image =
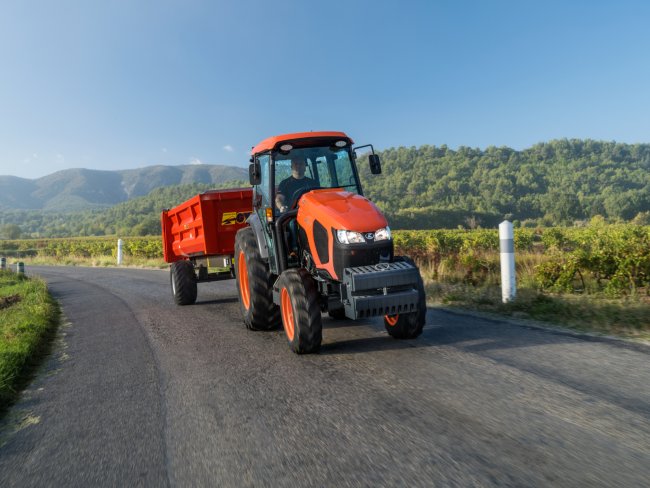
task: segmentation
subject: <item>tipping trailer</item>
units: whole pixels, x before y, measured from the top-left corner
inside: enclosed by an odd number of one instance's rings
[[[170,265],[170,279],[172,292],[175,302],[179,305],[193,304],[197,298],[197,282],[230,279],[235,278],[233,262],[235,237],[238,230],[247,226],[246,220],[252,211],[252,188],[237,188],[235,189],[211,190],[197,195],[177,206],[168,210],[163,210],[161,217],[164,260]]]

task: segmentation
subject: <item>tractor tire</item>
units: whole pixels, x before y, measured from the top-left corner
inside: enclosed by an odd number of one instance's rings
[[[319,351],[322,340],[321,310],[318,302],[319,296],[315,282],[307,270],[303,268],[286,270],[280,276],[278,283],[280,294],[282,320],[285,332],[291,349],[298,354],[315,353]]]
[[[413,339],[418,337],[422,332],[426,319],[426,296],[423,281],[418,273],[418,280],[416,285],[418,290],[419,298],[417,310],[410,313],[384,316],[384,325],[389,335],[396,339]],[[403,257],[399,260],[406,262],[415,266],[415,263],[409,257]]]
[[[268,266],[261,257],[254,231],[250,226],[238,231],[235,238],[235,274],[240,307],[246,327],[251,330],[271,330],[277,328],[280,323],[280,308],[273,303],[272,292],[273,281]]]
[[[190,305],[196,303],[197,293],[197,280],[193,264],[189,261],[175,261],[170,268],[170,281],[172,293],[174,301],[177,305]]]

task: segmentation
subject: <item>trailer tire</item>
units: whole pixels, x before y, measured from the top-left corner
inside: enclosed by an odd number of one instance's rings
[[[238,230],[235,239],[235,273],[237,288],[239,296],[239,303],[246,327],[251,330],[271,330],[277,328],[280,323],[280,308],[273,303],[272,292],[273,281],[268,265],[261,257],[254,232],[251,226]]]
[[[321,310],[318,302],[319,296],[315,282],[307,270],[303,268],[285,270],[280,276],[278,283],[280,294],[282,320],[284,329],[291,349],[298,354],[315,353],[319,351],[322,340],[322,333]]]
[[[341,308],[337,309],[329,310],[328,313],[329,317],[333,319],[334,320],[342,320],[346,319],[345,310],[344,308]]]
[[[172,293],[174,300],[177,305],[190,305],[195,303],[197,296],[197,280],[193,265],[190,261],[183,260],[172,263],[170,270],[170,281]]]
[[[418,273],[418,280],[416,285],[418,290],[419,298],[417,309],[415,312],[390,316],[388,315],[384,316],[384,323],[386,330],[391,337],[398,339],[413,339],[418,337],[422,332],[426,319],[426,296],[423,281]],[[405,257],[397,257],[395,260],[403,261],[416,266],[412,259]]]

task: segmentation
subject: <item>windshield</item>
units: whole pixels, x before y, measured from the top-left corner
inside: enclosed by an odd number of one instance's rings
[[[329,146],[321,147],[296,148],[285,154],[278,152],[274,153],[275,167],[275,180],[276,192],[284,195],[287,202],[291,207],[294,194],[300,190],[311,188],[341,188],[347,191],[359,194],[359,185],[348,148],[333,148]]]

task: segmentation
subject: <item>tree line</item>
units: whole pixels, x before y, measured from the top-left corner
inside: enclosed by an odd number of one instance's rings
[[[359,164],[366,192],[380,208],[393,217],[392,222],[399,228],[437,228],[491,226],[505,218],[537,226],[565,225],[599,216],[613,222],[639,221],[646,224],[650,218],[650,144],[626,144],[590,140],[564,139],[537,144],[520,152],[507,147],[489,147],[485,149],[462,147],[454,150],[445,146],[399,147],[381,152],[383,173],[380,177],[370,175],[367,164]]]

